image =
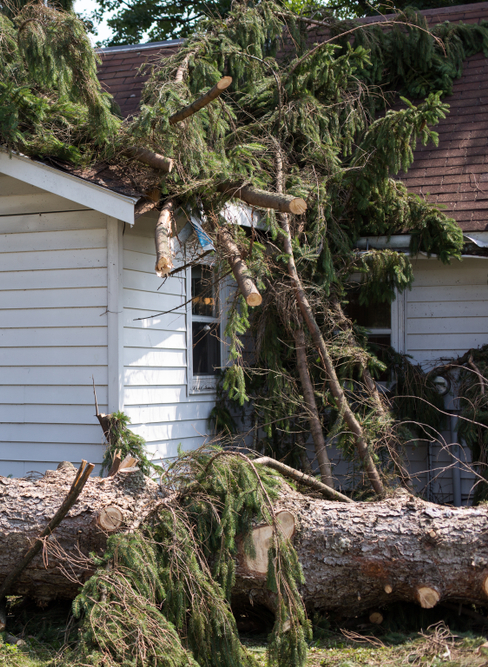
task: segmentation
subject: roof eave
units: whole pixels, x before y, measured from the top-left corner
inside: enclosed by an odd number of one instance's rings
[[[83,179],[22,155],[0,152],[0,173],[4,174],[35,186],[46,191],[110,216],[132,225],[134,224],[134,208],[139,198],[131,197],[100,186]]]

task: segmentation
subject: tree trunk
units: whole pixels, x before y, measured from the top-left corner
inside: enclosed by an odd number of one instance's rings
[[[302,594],[308,608],[325,610],[345,616],[352,616],[394,601],[415,601],[423,607],[430,607],[444,601],[488,604],[488,509],[443,507],[414,498],[404,491],[382,502],[349,504],[318,499],[302,495],[285,485],[281,498],[275,505],[275,513],[282,530],[294,540],[305,577]],[[46,543],[44,553],[36,557],[13,585],[11,594],[30,595],[42,603],[58,597],[73,598],[93,570],[86,556],[91,552],[102,553],[108,535],[115,530],[133,531],[158,503],[177,503],[177,495],[163,499],[157,484],[135,471],[108,478],[90,478],[76,504]],[[0,478],[0,582],[5,578],[59,508],[76,472],[48,471],[41,480]],[[239,555],[235,595],[236,604],[249,599],[272,608],[273,598],[266,589],[266,558],[270,527],[257,526],[252,534],[256,544],[256,560],[244,554]]]
[[[296,530],[294,541],[305,578],[301,591],[307,608],[325,610],[348,618],[395,601],[410,601],[428,609],[445,600],[459,603],[488,605],[488,508],[455,508],[440,506],[415,498],[402,489],[396,496],[380,502],[347,504],[315,499],[298,494],[290,489],[276,507],[276,512],[286,510],[295,516]],[[246,557],[242,556],[239,562],[235,594],[237,603],[250,595],[255,603],[273,606],[266,588],[266,575],[255,572]]]
[[[89,478],[77,502],[51,536],[45,539],[45,545],[41,554],[36,557],[13,584],[9,592],[13,595],[29,594],[41,603],[57,597],[73,598],[91,572],[89,562],[86,558],[90,552],[101,553],[105,547],[107,535],[112,531],[106,527],[110,525],[108,517],[112,518],[113,529],[128,529],[158,498],[158,485],[138,471],[134,471],[107,478]],[[56,471],[48,471],[40,480],[0,478],[0,581],[4,580],[58,510],[69,490],[76,473],[75,469],[62,468]],[[70,566],[64,552],[79,562]],[[115,522],[114,517],[121,517]]]

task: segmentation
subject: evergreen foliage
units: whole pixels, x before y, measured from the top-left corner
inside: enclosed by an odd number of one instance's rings
[[[264,522],[275,526],[272,502],[277,499],[280,483],[276,476],[260,466],[258,470],[246,456],[208,448],[181,456],[164,474],[164,485],[175,492],[171,502],[161,503],[141,532],[110,536],[104,557],[93,557],[97,570],[74,602],[74,614],[83,616],[82,637],[75,651],[66,657],[67,664],[113,665],[120,664],[129,667],[178,667],[198,665],[202,667],[255,667],[255,662],[239,642],[235,620],[230,609],[230,597],[235,578],[235,560],[238,550],[238,536],[248,554],[252,552],[252,542],[247,538],[254,524]],[[270,639],[269,664],[290,667],[304,665],[310,629],[297,587],[303,577],[293,546],[276,529],[270,556],[269,589],[276,599],[276,622]]]
[[[204,21],[177,53],[156,65],[145,89],[141,112],[122,125],[96,78],[96,58],[78,18],[39,4],[28,6],[11,19],[0,15],[0,140],[5,149],[37,157],[54,156],[75,163],[94,164],[103,160],[123,166],[126,146],[141,146],[175,159],[175,169],[159,181],[163,196],[202,213],[202,222],[218,248],[216,263],[222,276],[230,271],[226,256],[218,244],[218,227],[228,224],[221,212],[228,197],[217,188],[225,180],[304,197],[309,205],[306,214],[290,220],[291,250],[282,216],[262,210],[262,230],[246,231],[228,226],[263,297],[263,305],[251,314],[240,296],[231,304],[226,332],[231,341],[231,361],[222,386],[242,406],[250,397],[271,449],[309,430],[293,335],[303,325],[288,267],[292,253],[303,289],[345,395],[377,464],[383,464],[387,474],[397,465],[389,454],[398,447],[394,416],[369,387],[367,377],[385,371],[385,365],[367,344],[365,333],[345,316],[350,288],[357,283],[361,303],[374,307],[412,285],[410,257],[388,250],[360,252],[355,245],[360,236],[410,232],[413,252],[424,251],[447,263],[460,257],[463,235],[453,220],[428,202],[408,193],[397,177],[411,166],[416,142],[438,141],[433,127],[449,110],[441,98],[449,92],[467,54],[486,49],[488,29],[482,26],[441,26],[437,31],[445,46],[426,31],[424,21],[412,14],[398,19],[403,25],[395,29],[367,26],[355,32],[352,41],[325,42],[310,49],[304,23],[269,0],[256,5],[234,3],[226,21]],[[75,603],[75,612],[84,614],[83,644],[79,646],[81,664],[227,667],[252,664],[239,643],[228,601],[234,580],[238,535],[247,536],[254,520],[273,523],[272,502],[277,491],[277,479],[239,455],[205,450],[179,458],[164,481],[178,495],[178,502],[159,505],[157,514],[137,534],[113,536],[96,572]],[[303,665],[308,625],[297,588],[302,576],[293,548],[275,530],[267,584],[276,597],[276,622],[270,645],[269,662],[285,667]],[[342,446],[347,457],[357,459],[353,446],[356,437],[346,422],[344,407],[331,390],[330,379],[311,336],[306,332],[308,370],[324,433]],[[169,125],[170,115],[213,86],[224,74],[233,76],[233,86],[215,102],[180,124]],[[127,417],[115,414],[110,446],[137,455],[147,473],[141,440],[130,434]],[[241,336],[249,326],[256,340],[253,367],[245,365]],[[415,104],[405,98],[401,109],[387,109],[395,91],[425,100]],[[407,387],[412,370],[395,360],[398,372]],[[143,188],[147,174],[133,169],[134,182]],[[187,69],[182,81],[174,82],[178,67]]]
[[[129,455],[138,460],[138,467],[144,475],[148,476],[153,472],[161,472],[161,467],[153,463],[148,459],[145,448],[145,442],[143,438],[135,434],[128,426],[130,423],[130,418],[122,412],[116,412],[111,414],[109,420],[110,424],[108,433],[106,433],[107,441],[108,446],[105,451],[102,463],[102,471],[109,472],[117,452],[122,460]]]
[[[29,4],[12,18],[0,14],[0,141],[6,148],[37,156],[56,156],[75,163],[92,158],[95,150],[99,151],[112,139],[121,122],[113,113],[111,97],[103,92],[97,77],[97,57],[86,34],[84,26],[74,14],[62,12],[42,4]]]

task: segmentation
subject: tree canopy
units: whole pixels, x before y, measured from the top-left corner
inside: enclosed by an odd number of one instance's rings
[[[171,0],[129,0],[121,4],[118,0],[97,0],[98,9],[89,16],[95,27],[104,17],[114,35],[103,42],[105,46],[109,46],[138,43],[142,41],[158,41],[189,36],[202,18],[211,17],[218,19],[225,19],[231,10],[232,4],[229,0],[186,0],[178,2]],[[392,3],[387,0],[370,1],[366,0],[284,0],[278,4],[285,10],[289,10],[309,18],[330,20],[331,18],[348,19],[391,13],[411,8],[419,10],[464,4],[463,0],[396,0]]]

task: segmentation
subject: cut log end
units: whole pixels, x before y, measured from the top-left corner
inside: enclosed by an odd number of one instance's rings
[[[259,575],[266,575],[268,570],[268,554],[272,541],[274,528],[270,525],[263,525],[255,528],[252,533],[252,540],[255,552],[255,556],[253,558],[245,553],[244,562],[247,569],[254,574]],[[276,513],[276,523],[283,536],[287,539],[291,539],[295,531],[295,516],[290,512],[286,510]]]
[[[290,201],[289,206],[290,212],[296,215],[302,215],[307,209],[307,205],[304,199],[296,198]]]
[[[390,584],[386,584],[384,587],[384,589],[385,593],[390,594],[392,593],[393,589],[391,585]]]
[[[432,608],[436,606],[440,599],[440,595],[437,590],[429,587],[419,587],[416,591],[416,597],[418,602],[422,608],[428,609]]]
[[[257,293],[253,293],[249,294],[246,298],[246,301],[249,306],[254,307],[261,305],[262,301],[262,297],[260,293],[256,292]]]
[[[98,523],[103,530],[109,531],[113,531],[118,529],[122,524],[123,520],[123,516],[120,510],[116,507],[112,506],[109,506],[102,509],[98,517]]]
[[[228,76],[226,76],[219,80],[220,81],[216,84],[216,88],[220,91],[222,91],[226,89],[231,85],[232,81],[232,77]]]
[[[374,612],[370,614],[369,619],[371,623],[380,625],[384,620],[382,614],[379,612]]]
[[[155,266],[155,271],[158,276],[162,278],[166,277],[173,269],[173,265],[172,261],[167,258],[163,257]]]

